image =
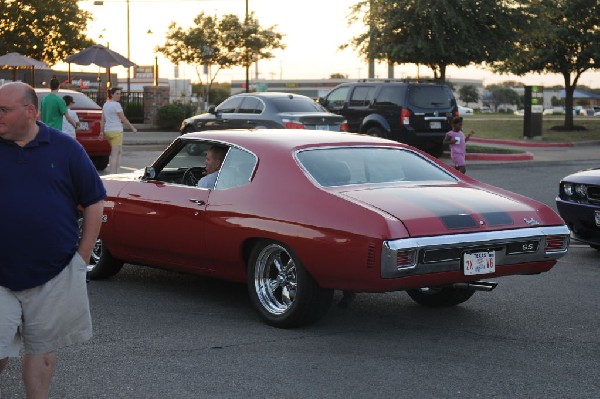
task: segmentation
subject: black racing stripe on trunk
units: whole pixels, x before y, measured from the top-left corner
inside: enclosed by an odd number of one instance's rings
[[[498,209],[492,204],[488,202],[481,202],[476,196],[472,197],[464,195],[457,198],[451,196],[447,198],[434,198],[416,190],[410,192],[410,201],[419,205],[440,217],[445,226],[449,229],[454,229],[473,228],[479,226],[479,222],[473,218],[472,213],[481,215],[485,220],[488,226],[514,225],[514,223],[511,217],[508,213]],[[403,197],[407,198],[407,193],[403,193]]]

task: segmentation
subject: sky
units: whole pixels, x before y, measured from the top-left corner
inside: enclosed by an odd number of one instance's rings
[[[365,29],[361,24],[348,25],[348,16],[350,9],[358,0],[129,0],[130,59],[138,65],[153,65],[154,57],[158,56],[160,77],[175,78],[175,66],[159,54],[153,52],[154,46],[164,44],[167,28],[173,21],[185,30],[192,26],[194,18],[202,12],[211,15],[237,14],[243,20],[247,1],[250,9],[263,27],[275,25],[275,30],[284,35],[285,50],[277,50],[272,60],[259,61],[258,66],[259,79],[327,79],[334,73],[341,73],[352,79],[367,78],[368,70],[366,62],[352,49],[342,50],[338,48]],[[88,26],[88,36],[99,43],[127,56],[127,0],[104,0],[103,5],[94,5],[94,0],[80,0],[79,4],[82,9],[92,12],[94,19]],[[524,77],[494,74],[486,70],[475,67],[460,68],[450,67],[447,72],[447,78],[482,79],[484,85],[510,80],[519,81],[529,85],[564,85],[563,76],[531,74]],[[407,65],[394,68],[396,78],[433,76],[431,70],[423,66]],[[240,68],[219,71],[216,81],[223,82],[245,79],[245,70]],[[596,88],[600,87],[600,72],[585,72],[578,83]],[[199,81],[194,68],[180,65],[178,69],[178,77]],[[376,77],[387,78],[387,64],[377,64],[375,68]],[[97,66],[86,67],[71,64],[71,71],[97,71]],[[126,76],[126,69],[118,67],[110,70],[122,77]],[[251,74],[253,79],[257,69],[253,66]]]

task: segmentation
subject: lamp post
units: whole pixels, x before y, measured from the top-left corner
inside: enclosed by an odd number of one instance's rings
[[[248,55],[248,51],[246,47],[246,60],[245,81],[245,90],[247,94],[249,91],[249,69],[250,65]],[[248,0],[245,0],[245,19],[246,33],[248,33],[247,26],[248,28],[249,9]]]

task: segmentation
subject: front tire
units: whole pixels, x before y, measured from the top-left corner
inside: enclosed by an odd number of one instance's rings
[[[124,262],[113,257],[108,250],[102,243],[101,239],[97,239],[91,255],[90,263],[87,268],[87,277],[91,280],[97,280],[109,278],[117,274],[121,269],[124,263]]]
[[[248,269],[248,285],[249,295],[252,303],[262,318],[270,325],[281,328],[299,327],[311,324],[318,320],[326,313],[330,306],[333,298],[333,289],[322,289],[305,269],[300,261],[291,250],[282,244],[272,241],[261,241],[254,248],[250,257]]]
[[[455,306],[468,300],[474,294],[474,290],[459,289],[451,287],[424,287],[426,288],[415,289],[406,291],[409,296],[418,304],[429,307],[448,307]]]

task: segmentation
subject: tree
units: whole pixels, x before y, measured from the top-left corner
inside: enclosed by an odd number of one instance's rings
[[[162,46],[158,46],[157,50],[173,63],[183,62],[195,66],[198,81],[202,82],[201,67],[206,72],[206,82],[205,101],[208,102],[208,94],[213,83],[220,70],[230,68],[234,66],[249,66],[253,62],[263,59],[273,58],[272,50],[285,47],[282,43],[282,34],[275,32],[274,27],[262,28],[252,14],[248,16],[248,20],[244,23],[235,15],[231,14],[225,15],[220,19],[200,13],[194,20],[194,25],[186,30],[172,22],[166,35],[166,43]],[[213,73],[213,66],[217,67]]]
[[[512,29],[513,8],[508,5],[508,1],[500,2],[493,0],[429,0],[363,0],[354,6],[351,13],[354,20],[362,15],[367,31],[352,39],[350,44],[365,57],[396,63],[411,63],[427,65],[434,71],[434,76],[442,81],[446,80],[446,69],[449,65],[464,66],[471,64],[478,64],[504,58],[507,50]]]
[[[87,23],[91,18],[91,14],[80,9],[77,2],[72,0],[2,0],[2,6],[0,10],[0,54],[12,52],[17,52],[32,58],[43,61],[51,65],[64,60],[65,58],[79,50],[90,46],[94,43],[84,33],[87,27]]]
[[[491,85],[486,88],[490,94],[488,101],[494,104],[494,108],[497,110],[499,105],[505,104],[516,105],[518,106],[520,102],[519,94],[515,90],[498,85]]]
[[[580,77],[587,70],[598,69],[600,60],[600,3],[596,0],[530,0],[524,3],[521,9],[526,18],[525,23],[519,26],[513,41],[514,49],[509,57],[494,64],[494,69],[501,72],[509,72],[520,75],[531,72],[544,73],[556,73],[563,76],[565,92],[565,117],[563,129],[568,130],[578,129],[573,125],[573,95]]]
[[[471,85],[464,85],[466,86],[462,86],[459,90],[459,98],[468,105],[471,102],[478,102],[480,97],[479,93],[475,87]]]

